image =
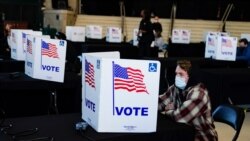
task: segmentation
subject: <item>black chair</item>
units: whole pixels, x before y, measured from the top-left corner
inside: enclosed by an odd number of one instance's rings
[[[241,129],[245,116],[245,110],[243,108],[235,106],[235,105],[224,104],[217,107],[212,114],[214,121],[221,122],[231,126],[236,132],[234,136],[232,141],[236,141],[240,133]]]

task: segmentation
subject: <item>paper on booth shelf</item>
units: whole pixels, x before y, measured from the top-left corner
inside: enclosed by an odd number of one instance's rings
[[[27,53],[25,63],[25,73],[33,78],[51,81],[60,82],[64,82],[65,62],[66,52],[66,48],[67,42],[63,40],[60,40],[43,38],[35,36],[28,36],[28,37],[27,41],[29,45],[27,45]],[[31,51],[28,50],[33,50]]]
[[[93,54],[83,53],[83,66],[82,85],[83,83],[82,92],[82,118],[92,127],[98,132],[145,132],[156,132],[158,98],[159,86],[160,65],[159,61],[119,59],[117,54],[119,52],[114,53],[108,52],[106,56],[105,53],[91,53]],[[112,58],[113,55],[116,58]]]

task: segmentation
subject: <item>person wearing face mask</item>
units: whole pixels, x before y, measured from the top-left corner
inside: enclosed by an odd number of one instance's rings
[[[190,77],[191,79],[190,71],[191,73],[191,62],[187,60],[178,60],[177,63],[176,71],[175,84],[171,85],[165,93],[159,96],[159,101],[158,110],[163,114],[171,118],[177,122],[184,123],[193,126],[195,129],[195,141],[218,141],[218,136],[214,126],[213,119],[211,115],[211,105],[210,100],[207,89],[205,88],[204,84],[200,83],[191,82]]]

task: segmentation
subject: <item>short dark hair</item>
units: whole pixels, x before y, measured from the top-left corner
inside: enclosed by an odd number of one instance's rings
[[[245,38],[243,38],[238,41],[241,42],[242,42],[246,45],[248,45],[248,40]]]
[[[187,60],[178,60],[177,63],[178,66],[180,66],[180,68],[184,70],[189,74],[190,74],[191,68],[192,64],[191,66],[191,61]]]
[[[149,10],[145,9],[143,9],[144,17],[145,15],[145,20],[150,20],[151,18],[151,12]]]

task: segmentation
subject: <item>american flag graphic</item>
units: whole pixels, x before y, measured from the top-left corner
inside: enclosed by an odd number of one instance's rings
[[[26,34],[24,33],[22,33],[22,42],[25,43],[26,43]]]
[[[134,91],[140,93],[146,93],[148,94],[145,84],[143,81],[144,76],[141,71],[142,70],[136,69],[134,69],[130,67],[121,67],[120,65],[116,64],[115,63],[113,67],[114,79],[114,89],[116,90],[121,89],[126,90],[130,92]]]
[[[13,33],[11,34],[12,38],[12,42],[15,43],[16,43],[16,37],[15,33]]]
[[[93,28],[95,32],[100,32],[100,29],[98,27],[94,26]]]
[[[208,38],[208,45],[214,46],[215,44],[213,39],[209,37]]]
[[[222,45],[223,47],[227,47],[231,48],[232,47],[232,43],[230,39],[228,39],[222,38]]]
[[[179,31],[174,30],[173,34],[177,36],[179,35],[178,32]]]
[[[94,73],[94,68],[93,64],[92,64],[85,59],[85,82],[87,82],[91,87],[95,88],[95,81],[94,77],[95,71]]]
[[[188,36],[188,32],[184,30],[182,32],[183,37],[184,36]]]
[[[44,41],[42,41],[42,48],[41,46],[42,49],[41,54],[49,57],[55,58],[59,58],[57,51],[57,49],[56,45],[51,43],[47,43]]]
[[[112,34],[118,34],[118,30],[112,28]]]
[[[31,54],[32,54],[32,43],[28,38],[27,40],[27,52]]]

